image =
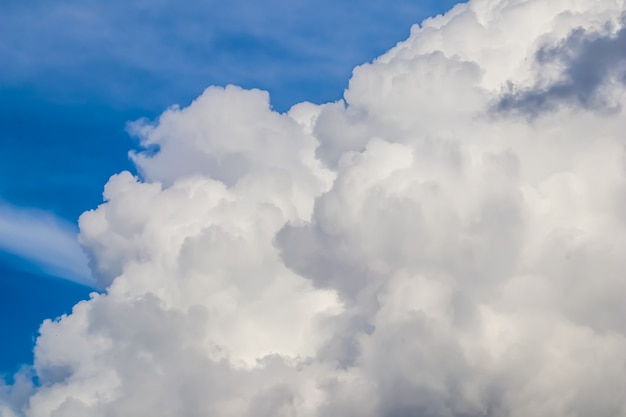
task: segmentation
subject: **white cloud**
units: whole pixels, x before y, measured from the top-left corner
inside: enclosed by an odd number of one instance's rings
[[[624,1],[498,1],[476,0],[412,29],[411,37],[372,63],[356,68],[344,102],[317,106],[303,102],[284,115],[270,111],[267,94],[233,87],[208,89],[186,109],[168,109],[155,124],[138,123],[133,128],[148,148],[159,148],[159,153],[133,155],[144,180],[123,173],[113,177],[105,188],[106,203],[80,217],[80,239],[92,256],[94,272],[108,291],[76,306],[71,315],[42,326],[33,364],[41,383],[27,400],[4,400],[25,417],[137,415],[304,416],[552,416],[626,415],[626,355],[625,294],[626,164],[623,136],[626,120],[620,107],[607,113],[585,105],[570,93],[532,117],[499,109],[497,104],[515,84],[526,92],[561,82],[578,59],[568,59],[569,66],[544,66],[537,58],[538,51],[566,42],[579,26],[592,38],[620,33]],[[611,100],[624,104],[626,95],[623,83],[611,83]],[[606,65],[621,65],[619,60],[606,59]]]
[[[0,202],[0,250],[7,252],[27,260],[51,275],[72,280],[92,287],[95,283],[87,264],[87,258],[76,239],[78,231],[75,226],[49,213],[34,209],[20,208]]]

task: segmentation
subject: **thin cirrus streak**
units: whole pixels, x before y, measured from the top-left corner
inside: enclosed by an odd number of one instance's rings
[[[50,213],[39,210],[14,206],[9,204],[0,202],[0,250],[27,261],[31,267],[39,269],[49,275],[66,279],[89,286],[94,286],[95,282],[91,275],[86,254],[81,248],[77,239],[78,230],[74,225],[56,217]]]
[[[626,327],[625,323],[626,177],[623,50],[614,46],[623,38],[625,3],[612,0],[530,0],[510,1],[474,0],[413,28],[410,37],[374,61],[356,68],[342,101],[320,105],[299,103],[283,114],[272,111],[265,91],[210,87],[186,108],[171,108],[152,123],[136,122],[132,129],[146,148],[159,151],[131,155],[142,178],[123,172],[112,177],[105,187],[105,204],[80,216],[80,240],[92,258],[93,271],[105,292],[75,306],[72,314],[42,325],[32,370],[39,377],[37,386],[28,386],[24,370],[13,386],[3,386],[3,417],[147,415],[152,416],[355,416],[512,417],[626,415]],[[604,52],[619,56],[597,60],[608,67],[600,72],[582,58]],[[588,45],[609,45],[600,51]]]

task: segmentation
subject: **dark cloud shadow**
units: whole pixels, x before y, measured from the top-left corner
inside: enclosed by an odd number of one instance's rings
[[[534,118],[547,111],[551,111],[564,104],[602,113],[613,113],[620,110],[620,105],[611,101],[609,94],[613,84],[626,84],[626,15],[622,19],[622,28],[615,33],[604,33],[588,32],[581,28],[575,30],[557,45],[544,46],[535,54],[536,61],[540,68],[557,65],[563,69],[561,76],[558,80],[547,85],[537,85],[528,89],[519,89],[510,82],[508,90],[499,100],[495,106],[495,111],[502,113],[519,113]]]

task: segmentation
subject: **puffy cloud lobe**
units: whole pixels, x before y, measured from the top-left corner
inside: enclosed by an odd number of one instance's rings
[[[172,415],[271,416],[554,416],[626,415],[626,327],[624,323],[626,204],[625,118],[619,106],[611,114],[558,99],[549,108],[540,106],[532,118],[492,110],[507,97],[507,85],[536,86],[568,79],[586,63],[589,42],[611,42],[623,34],[623,1],[473,1],[413,28],[410,38],[370,64],[356,69],[343,103],[298,104],[287,114],[272,113],[265,92],[211,87],[186,109],[168,109],[154,125],[142,121],[133,128],[150,150],[133,156],[143,180],[124,173],[114,176],[105,188],[105,204],[81,217],[81,241],[91,255],[93,271],[108,291],[76,306],[71,315],[44,323],[37,343],[34,369],[41,383],[26,395],[24,387],[2,387],[3,415],[46,416]],[[626,98],[624,85],[602,75],[592,89],[602,92],[610,84],[612,101],[620,105]],[[565,65],[547,65],[537,56],[556,44]],[[602,34],[610,27],[612,33],[574,41],[584,34]],[[583,94],[587,84],[570,83]],[[606,66],[620,60],[606,57]]]

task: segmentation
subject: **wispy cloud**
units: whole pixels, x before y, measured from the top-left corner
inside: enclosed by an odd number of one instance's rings
[[[382,7],[380,2],[371,0],[360,2],[358,7],[330,0],[300,1],[271,0],[260,2],[241,0],[226,2],[177,2],[170,0],[151,2],[132,2],[92,0],[86,2],[73,0],[59,3],[36,1],[0,5],[0,60],[11,63],[3,72],[2,77],[11,84],[43,84],[59,95],[88,90],[100,97],[126,105],[171,104],[172,91],[185,91],[189,100],[208,84],[236,84],[274,90],[279,84],[291,98],[287,100],[274,96],[280,105],[293,104],[294,86],[311,85],[311,91],[327,91],[322,100],[338,99],[354,66],[382,52],[392,43],[405,37],[411,24],[437,9],[452,5],[453,1],[424,1],[396,0],[392,9]]]
[[[12,254],[30,262],[39,269],[50,275],[91,286],[95,285],[90,272],[86,255],[82,250],[76,238],[78,230],[76,226],[47,212],[28,208],[19,208],[0,201],[0,250]]]

